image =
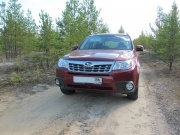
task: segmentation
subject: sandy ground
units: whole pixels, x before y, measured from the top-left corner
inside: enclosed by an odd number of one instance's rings
[[[4,63],[0,63],[0,66],[10,66],[14,65],[14,62],[2,62]]]
[[[173,134],[170,129],[166,122],[165,117],[156,103],[156,99],[152,93],[149,82],[146,75],[147,71],[148,72],[152,70],[145,64],[143,64],[141,70],[139,94],[139,99],[136,101],[128,100],[125,95],[116,94],[98,93],[77,92],[77,93],[71,96],[63,95],[60,91],[58,87],[51,87],[47,90],[43,90],[32,95],[26,95],[20,94],[17,96],[13,96],[9,93],[1,95],[0,106],[0,134],[3,135],[61,135],[129,135],[133,134],[142,135],[166,135]]]

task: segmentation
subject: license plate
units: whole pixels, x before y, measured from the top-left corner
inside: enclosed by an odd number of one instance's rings
[[[84,77],[74,76],[73,79],[74,83],[87,83],[98,84],[102,84],[102,78],[98,77]]]

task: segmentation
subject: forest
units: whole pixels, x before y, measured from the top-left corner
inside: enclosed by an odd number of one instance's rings
[[[41,61],[41,63],[44,67],[49,68],[51,64],[55,64],[60,57],[65,54],[72,50],[73,46],[81,44],[85,37],[93,33],[104,33],[111,32],[107,25],[100,16],[100,10],[96,8],[94,0],[84,0],[80,1],[76,0],[67,0],[65,9],[62,13],[62,16],[55,20],[45,11],[42,10],[39,14],[39,24],[36,23],[29,8],[28,11],[24,12],[20,3],[16,0],[9,0],[8,4],[4,2],[0,3],[0,59],[17,59],[22,58],[26,61]],[[160,6],[157,10],[157,17],[155,20],[155,24],[150,25],[152,32],[145,32],[143,31],[140,33],[138,38],[133,40],[134,44],[135,45],[139,44],[144,45],[145,49],[157,54],[158,58],[165,62],[169,66],[169,70],[172,70],[173,64],[180,60],[180,26],[179,11],[176,3],[173,2],[171,10],[169,13],[164,13],[162,8]],[[120,28],[116,31],[120,33],[124,32],[123,26],[120,23]]]

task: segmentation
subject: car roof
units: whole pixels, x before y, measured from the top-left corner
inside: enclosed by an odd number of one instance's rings
[[[120,36],[126,36],[124,35],[129,36],[128,34],[120,33],[99,33],[90,35],[91,36],[97,35],[100,36],[107,35]]]

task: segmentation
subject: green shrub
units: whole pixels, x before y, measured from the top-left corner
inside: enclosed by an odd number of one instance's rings
[[[41,70],[39,66],[37,66],[35,70],[36,75],[39,76],[41,74]]]
[[[21,75],[20,75],[15,72],[14,72],[10,75],[12,75],[11,78],[11,82],[14,83],[21,83],[23,79],[22,79]]]

